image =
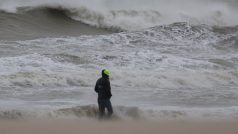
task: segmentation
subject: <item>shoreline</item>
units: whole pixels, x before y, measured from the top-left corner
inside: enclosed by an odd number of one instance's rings
[[[238,121],[161,121],[157,122],[139,121],[103,121],[81,120],[74,121],[72,120],[53,120],[51,121],[0,121],[0,132],[6,134],[53,134],[51,133],[58,134],[79,134],[77,133],[86,134],[143,134],[238,134]]]

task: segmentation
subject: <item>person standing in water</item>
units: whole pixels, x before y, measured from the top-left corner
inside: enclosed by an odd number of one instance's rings
[[[110,79],[109,81],[110,74],[109,70],[105,69],[103,70],[102,71],[102,77],[97,80],[95,88],[95,92],[98,93],[98,99],[99,115],[99,119],[105,118],[105,117],[109,118],[111,117],[113,113],[113,109],[111,103],[111,101],[110,100],[112,95],[111,92]],[[108,112],[106,116],[105,114],[105,110],[106,108]]]

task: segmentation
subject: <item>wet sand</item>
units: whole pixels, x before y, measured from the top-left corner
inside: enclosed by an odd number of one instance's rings
[[[86,120],[82,121],[68,121],[57,120],[53,121],[12,121],[0,121],[0,133],[3,134],[238,134],[238,122],[224,121],[217,122],[213,121],[207,122],[209,121],[203,122],[180,121],[168,122],[157,122],[135,121],[90,121]]]

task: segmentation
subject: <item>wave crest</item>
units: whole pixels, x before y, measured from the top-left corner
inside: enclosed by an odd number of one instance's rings
[[[183,0],[181,3],[173,0],[169,2],[162,0],[149,2],[144,0],[134,1],[129,2],[124,0],[119,2],[114,0],[110,1],[105,0],[89,1],[90,2],[70,0],[66,1],[60,1],[54,0],[49,2],[45,1],[38,2],[32,1],[25,1],[21,3],[12,0],[10,3],[6,1],[1,3],[0,9],[10,12],[16,12],[20,9],[24,7],[31,7],[27,9],[43,8],[48,9],[56,9],[60,12],[63,11],[71,18],[92,26],[95,26],[101,28],[106,28],[116,30],[137,30],[155,26],[160,25],[169,24],[177,22],[187,22],[196,25],[205,24],[215,26],[213,25],[224,26],[233,26],[238,24],[237,13],[238,15],[238,10],[232,6],[231,2],[219,1],[199,1],[195,0],[191,1]],[[210,6],[206,6],[208,2]],[[129,4],[134,6],[128,6]]]

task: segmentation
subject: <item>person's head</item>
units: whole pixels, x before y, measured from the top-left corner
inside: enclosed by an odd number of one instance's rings
[[[102,72],[102,77],[107,78],[111,77],[110,76],[110,71],[106,69],[103,69]]]

